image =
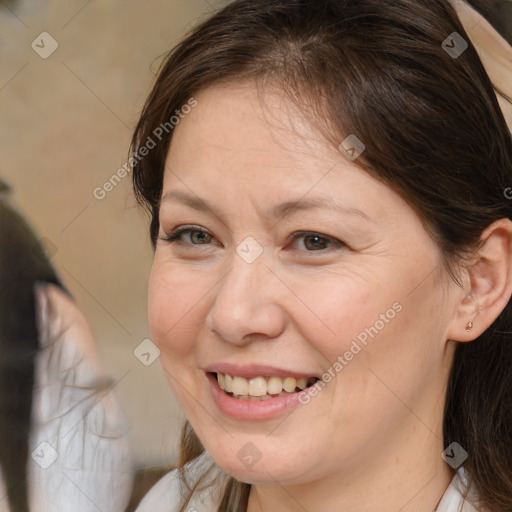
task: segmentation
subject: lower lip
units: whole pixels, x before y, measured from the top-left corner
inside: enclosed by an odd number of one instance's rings
[[[233,398],[220,388],[217,379],[214,375],[207,373],[207,377],[210,383],[214,401],[218,408],[225,414],[234,418],[242,420],[265,420],[275,418],[287,412],[292,410],[300,404],[299,397],[299,392],[294,393],[287,396],[280,396],[265,400],[255,401]]]

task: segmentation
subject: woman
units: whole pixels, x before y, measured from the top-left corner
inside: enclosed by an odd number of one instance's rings
[[[155,252],[149,287],[149,322],[167,380],[186,414],[178,469],[162,479],[143,501],[138,511],[292,511],[299,510],[452,512],[512,510],[511,367],[512,295],[512,205],[505,192],[512,182],[512,142],[491,81],[453,6],[445,0],[237,0],[202,24],[169,54],[144,108],[132,141],[133,180],[138,198],[151,214],[150,232]]]

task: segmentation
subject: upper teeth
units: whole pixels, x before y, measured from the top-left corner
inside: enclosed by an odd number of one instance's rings
[[[273,376],[268,378],[262,377],[257,377],[248,379],[238,376],[232,376],[228,374],[217,373],[217,378],[219,385],[224,391],[232,393],[237,396],[246,396],[261,397],[268,394],[273,395],[279,394],[283,391],[290,393],[295,392],[295,388],[304,389],[308,386],[308,378],[302,378],[296,379],[293,377],[282,378]],[[314,377],[312,380],[316,380]]]

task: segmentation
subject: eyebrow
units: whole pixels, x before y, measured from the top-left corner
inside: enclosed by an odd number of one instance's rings
[[[293,212],[304,211],[317,208],[330,209],[346,214],[357,215],[374,224],[376,222],[364,212],[357,208],[349,207],[340,203],[332,197],[317,197],[286,201],[272,208],[270,213],[270,217],[275,218],[279,218],[287,216]],[[199,211],[212,212],[216,210],[215,206],[203,199],[179,190],[175,190],[165,193],[161,199],[161,203],[166,202],[171,202],[173,199]]]

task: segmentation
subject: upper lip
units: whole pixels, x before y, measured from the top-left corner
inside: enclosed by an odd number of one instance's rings
[[[270,377],[274,376],[284,378],[288,377],[301,378],[309,378],[313,377],[318,378],[314,373],[304,373],[275,367],[267,365],[252,364],[248,365],[238,365],[230,363],[214,363],[204,368],[205,372],[228,374],[232,376],[239,376],[248,379],[259,377]]]

